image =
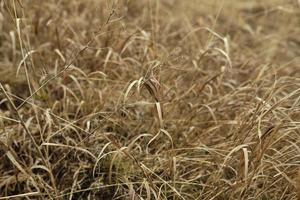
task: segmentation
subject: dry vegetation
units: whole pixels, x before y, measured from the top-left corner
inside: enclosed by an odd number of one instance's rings
[[[85,0],[0,0],[0,199],[177,199],[221,200],[226,199],[295,199],[300,198],[300,106],[300,3],[296,0],[266,0],[262,1],[226,0],[145,0],[141,1]]]

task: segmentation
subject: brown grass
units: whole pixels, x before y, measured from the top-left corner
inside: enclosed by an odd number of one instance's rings
[[[205,200],[238,199],[300,199],[300,176],[298,172],[300,165],[300,5],[296,0],[234,1],[169,0],[115,1],[78,0],[74,1],[2,0],[0,6],[0,199],[201,199]]]

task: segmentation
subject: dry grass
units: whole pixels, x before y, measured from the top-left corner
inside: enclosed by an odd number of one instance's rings
[[[300,141],[300,2],[295,0],[266,0],[262,1],[224,0],[201,1],[197,0],[160,0],[129,1],[79,0],[73,1],[1,0],[0,5],[0,160],[0,199],[200,199],[204,200],[243,199],[295,199],[300,199]]]

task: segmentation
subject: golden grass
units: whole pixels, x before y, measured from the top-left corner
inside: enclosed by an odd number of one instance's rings
[[[128,1],[80,0],[72,1],[2,0],[0,6],[0,199],[201,199],[205,200],[238,199],[300,199],[300,39],[300,2],[289,0],[242,1],[160,0]]]

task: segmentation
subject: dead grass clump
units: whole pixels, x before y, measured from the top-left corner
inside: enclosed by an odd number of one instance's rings
[[[296,1],[268,0],[261,2],[227,1],[183,1],[175,0],[153,1],[97,1],[93,0],[63,1],[36,1],[2,0],[0,4],[0,190],[0,199],[185,199],[299,199],[299,187],[300,105],[299,14],[299,6]]]

